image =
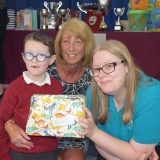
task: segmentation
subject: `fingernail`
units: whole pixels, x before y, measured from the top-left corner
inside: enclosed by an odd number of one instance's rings
[[[31,145],[32,148],[34,148],[34,145]]]

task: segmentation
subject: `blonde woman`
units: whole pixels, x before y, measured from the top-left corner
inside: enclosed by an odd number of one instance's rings
[[[125,45],[118,41],[114,40],[109,40],[96,47],[93,53],[92,62],[90,73],[92,80],[91,87],[88,88],[87,93],[87,105],[91,112],[86,107],[85,109],[87,119],[79,118],[79,124],[84,127],[84,131],[79,134],[85,135],[93,141],[99,153],[107,160],[134,160],[139,159],[141,154],[146,154],[146,160],[151,155],[150,159],[152,159],[155,154],[154,148],[160,141],[160,129],[159,125],[160,119],[159,112],[160,114],[160,81],[148,76],[141,71],[134,62],[132,57]]]

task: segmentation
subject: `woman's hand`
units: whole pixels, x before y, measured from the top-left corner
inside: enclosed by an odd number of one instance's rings
[[[155,149],[154,149],[151,155],[148,153],[144,153],[140,156],[139,160],[149,160],[147,159],[152,160],[158,160],[159,158],[159,157],[156,152]]]
[[[86,113],[86,118],[80,117],[78,117],[78,124],[84,128],[83,131],[79,131],[78,133],[83,136],[86,136],[91,139],[91,137],[92,137],[97,133],[98,129],[95,123],[94,124],[94,120],[91,112],[85,107],[84,106],[84,110]]]
[[[159,160],[159,157],[155,149],[154,149],[150,157],[149,156],[149,160]]]
[[[5,127],[6,130],[10,138],[11,142],[17,146],[17,147],[30,149],[35,146],[33,144],[30,140],[32,139],[28,136],[27,136],[23,129],[22,129],[17,125],[13,122],[11,120],[9,123],[8,121]]]

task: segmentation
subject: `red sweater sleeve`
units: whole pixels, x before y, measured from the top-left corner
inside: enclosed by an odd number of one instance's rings
[[[7,132],[3,130],[5,129],[0,128],[0,150],[1,148],[0,155],[0,159],[3,160],[12,160],[10,156],[9,157],[9,152],[10,150],[8,145],[8,141],[9,139],[7,134],[4,132]],[[4,124],[0,118],[0,126],[2,126]]]
[[[14,106],[16,105],[16,99],[12,98],[9,97],[14,96],[13,94],[14,93],[7,90],[9,89],[6,90],[0,105],[0,145],[1,143],[0,148],[0,159],[5,160],[11,160],[11,156],[10,158],[9,153],[10,150],[8,144],[9,138],[7,133],[4,128],[5,124],[5,122],[9,120],[13,115]],[[13,105],[8,105],[8,104],[12,104]]]
[[[28,117],[28,115],[30,107],[30,99],[33,94],[62,94],[63,90],[62,89],[61,83],[53,78],[51,78],[51,85],[46,84],[42,86],[38,86],[34,84],[26,84],[22,76],[21,76],[10,84],[6,90],[0,105],[0,160],[2,159],[7,160],[11,160],[9,153],[10,149],[11,149],[18,152],[31,153],[41,153],[50,151],[56,149],[58,146],[58,141],[56,138],[52,137],[37,137],[31,136],[31,140],[34,144],[35,147],[30,150],[24,148],[20,148],[11,143],[7,133],[4,128],[5,122],[9,120],[12,117],[17,125],[21,127],[24,131],[26,129],[26,125]]]

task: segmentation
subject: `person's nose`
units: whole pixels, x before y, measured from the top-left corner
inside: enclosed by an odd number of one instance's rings
[[[74,43],[72,42],[70,42],[69,47],[70,50],[72,51],[74,48]]]

